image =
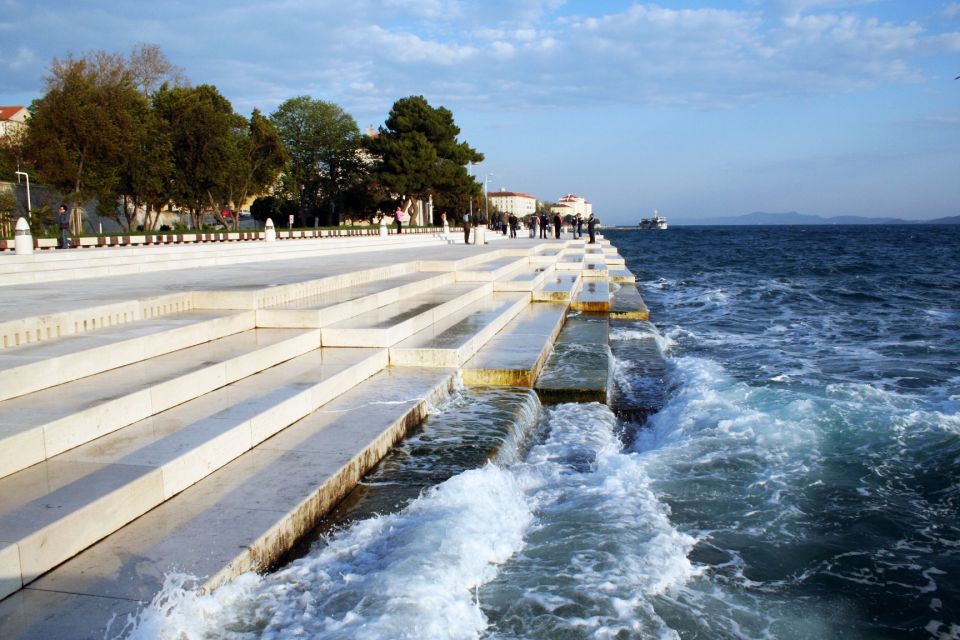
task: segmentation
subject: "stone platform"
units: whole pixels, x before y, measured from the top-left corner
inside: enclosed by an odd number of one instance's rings
[[[241,572],[269,568],[358,482],[461,376],[465,384],[535,386],[561,399],[578,395],[553,376],[536,383],[542,367],[551,370],[550,358],[581,348],[597,353],[596,379],[579,391],[594,400],[606,394],[607,314],[646,312],[622,259],[606,240],[588,248],[582,241],[491,238],[488,245],[449,244],[442,236],[414,235],[383,238],[306,239],[286,242],[84,250],[34,255],[30,262],[0,254],[0,603],[0,638],[102,638],[110,620],[122,619],[158,593],[165,574],[180,570],[200,576],[200,586],[211,589]],[[567,313],[574,308],[585,314],[564,330]]]

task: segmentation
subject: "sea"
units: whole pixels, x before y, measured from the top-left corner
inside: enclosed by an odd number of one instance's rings
[[[268,575],[244,574],[210,595],[192,590],[191,576],[169,575],[164,591],[140,614],[129,637],[177,639],[641,639],[847,639],[960,639],[960,226],[674,227],[666,231],[606,231],[635,275],[653,322],[612,322],[610,342],[621,355],[612,368],[620,392],[658,390],[651,411],[622,418],[600,402],[543,406],[529,389],[459,389],[378,466],[287,563]],[[655,354],[661,367],[623,357],[624,353]]]

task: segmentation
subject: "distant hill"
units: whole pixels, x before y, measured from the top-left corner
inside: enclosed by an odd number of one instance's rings
[[[925,221],[926,224],[960,224],[960,215],[956,216],[946,217]]]
[[[924,223],[943,224],[960,224],[960,216],[956,216],[927,221],[908,220],[897,218],[865,217],[855,216],[841,216],[825,217],[795,212],[794,211],[781,213],[755,212],[738,216],[714,217],[697,220],[689,219],[670,220],[670,224],[685,225],[862,225],[885,224],[920,224]]]

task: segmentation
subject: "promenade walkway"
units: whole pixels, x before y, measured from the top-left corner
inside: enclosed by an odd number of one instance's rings
[[[485,246],[450,244],[438,236],[312,239],[265,243],[73,250],[32,256],[0,256],[0,638],[101,638],[161,590],[165,576],[180,571],[197,576],[197,586],[212,590],[242,571],[267,569],[305,535],[455,383],[534,386],[570,311],[644,320],[647,311],[617,250],[604,240],[593,246],[574,240],[493,239]]]

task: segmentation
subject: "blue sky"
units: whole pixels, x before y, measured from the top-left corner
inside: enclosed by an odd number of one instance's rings
[[[605,223],[633,223],[656,208],[675,222],[761,211],[797,211],[809,214],[883,216],[923,219],[960,214],[960,80],[960,2],[928,0],[750,0],[662,2],[527,0],[420,0],[116,1],[0,0],[0,104],[27,104],[40,93],[51,59],[98,49],[127,54],[135,43],[157,43],[193,84],[214,83],[243,114],[256,107],[268,113],[286,98],[305,94],[340,104],[362,127],[381,124],[395,99],[415,93],[452,110],[466,140],[488,157],[476,174],[494,173],[489,187],[527,192],[549,201],[571,191],[589,198]]]

